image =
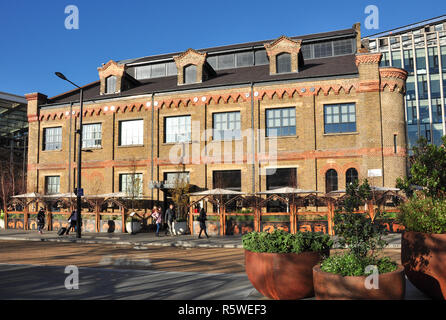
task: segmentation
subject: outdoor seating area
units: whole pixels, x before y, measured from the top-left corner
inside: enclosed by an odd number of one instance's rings
[[[271,232],[277,229],[283,230],[293,234],[299,231],[310,231],[333,235],[333,221],[336,210],[342,205],[346,190],[337,190],[327,194],[312,190],[305,190],[289,187],[284,187],[251,194],[244,193],[227,189],[212,189],[188,194],[189,199],[187,221],[187,227],[190,234],[198,234],[199,228],[197,205],[204,206],[208,213],[207,227],[209,234],[222,236],[231,235],[240,235],[253,231],[266,231]],[[43,195],[36,193],[30,193],[13,196],[4,215],[5,228],[12,229],[32,230],[37,229],[36,216],[39,208],[44,207],[48,221],[46,229],[56,231],[66,224],[67,219],[76,206],[76,194],[63,194]],[[83,231],[92,232],[126,232],[125,222],[129,218],[130,212],[135,211],[150,224],[152,220],[147,220],[151,208],[144,204],[136,205],[136,209],[132,209],[124,192],[97,195],[83,196],[82,201]],[[368,214],[373,220],[378,211],[384,213],[380,218],[389,232],[402,232],[402,226],[395,222],[394,218],[398,212],[397,204],[406,198],[398,193],[399,189],[393,188],[372,187],[373,197],[369,202],[363,204],[362,209],[354,213]]]

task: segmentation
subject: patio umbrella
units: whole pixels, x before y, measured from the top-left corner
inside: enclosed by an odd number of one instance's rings
[[[260,192],[257,192],[257,194],[294,194],[313,193],[321,193],[318,191],[312,190],[308,190],[300,189],[289,187],[283,187],[281,188],[274,189],[272,190],[268,190]]]
[[[396,192],[401,190],[398,188],[385,187],[381,187],[371,186],[371,191],[380,192],[394,191]],[[340,189],[338,190],[337,190],[329,192],[330,193],[346,193],[346,190],[344,189]]]
[[[208,190],[192,193],[189,195],[194,196],[198,196],[217,195],[240,195],[245,194],[242,192],[225,189],[217,188],[215,189]]]
[[[76,198],[77,196],[73,193],[55,193],[57,194],[44,195],[43,198],[51,198],[49,199],[58,198]]]
[[[129,197],[128,194],[127,194],[123,192],[114,192],[116,193],[111,193],[95,195],[89,195],[85,197],[87,198],[127,198]]]
[[[16,195],[11,198],[41,198],[42,196],[41,194],[33,192],[34,193],[29,193],[17,195]]]

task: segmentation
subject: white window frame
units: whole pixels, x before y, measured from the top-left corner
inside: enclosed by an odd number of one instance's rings
[[[144,119],[135,119],[133,120],[121,120],[119,123],[119,144],[120,146],[143,145],[144,141]]]

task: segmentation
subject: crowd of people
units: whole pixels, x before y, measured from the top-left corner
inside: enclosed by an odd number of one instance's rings
[[[165,235],[175,236],[177,234],[175,230],[175,222],[177,218],[177,214],[173,204],[170,204],[164,214],[162,212],[162,208],[159,206],[154,206],[147,216],[152,218],[153,223],[156,224],[156,231],[155,233],[158,238],[161,228],[166,224]],[[202,232],[208,239],[209,237],[206,230],[206,223],[207,217],[206,212],[204,208],[200,208],[199,203],[195,208],[195,212],[199,214],[197,219],[199,222],[200,227],[200,231],[198,236],[201,240]],[[67,222],[67,226],[62,234],[65,233],[67,236],[72,229],[76,230],[77,224],[77,211],[73,210]],[[41,207],[37,215],[37,223],[38,231],[41,235],[44,229],[45,223],[45,211],[43,207]]]

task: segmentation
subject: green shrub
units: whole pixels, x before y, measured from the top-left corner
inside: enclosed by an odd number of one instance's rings
[[[321,252],[326,252],[332,247],[333,243],[329,236],[311,232],[299,232],[295,234],[291,234],[282,230],[276,230],[272,233],[264,232],[253,232],[243,235],[242,239],[243,243],[243,247],[247,250],[254,252],[281,253]]]
[[[374,265],[378,267],[378,272],[381,274],[394,271],[397,269],[397,264],[391,261],[389,257],[380,258],[376,258],[368,256],[362,257],[356,255],[349,252],[345,253],[331,256],[324,260],[321,265],[321,269],[322,271],[336,274],[344,276],[360,276],[369,275],[365,271],[366,267],[370,265]]]
[[[289,222],[290,220],[290,216],[288,215],[272,215],[270,216],[263,216],[261,217],[261,221],[266,222]]]
[[[414,196],[407,202],[400,205],[400,212],[397,218],[399,222],[405,226],[406,230],[427,233],[432,233],[437,234],[446,233],[446,199],[434,199],[429,197],[425,198]]]

